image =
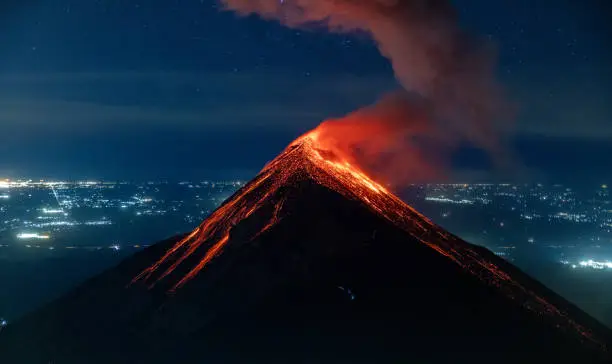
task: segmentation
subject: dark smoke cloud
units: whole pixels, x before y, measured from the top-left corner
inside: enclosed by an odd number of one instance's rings
[[[369,109],[367,113],[384,112],[385,108],[393,108],[396,120],[387,124],[389,135],[394,128],[400,134],[410,128],[397,121],[402,119],[411,126],[412,113],[410,105],[415,105],[421,115],[425,109],[430,121],[441,124],[431,129],[441,130],[456,140],[467,140],[496,154],[500,153],[500,144],[495,125],[507,112],[501,92],[494,79],[494,52],[481,40],[469,35],[458,26],[457,17],[450,1],[442,0],[228,0],[221,0],[225,7],[242,15],[257,14],[266,19],[276,20],[290,27],[323,27],[335,32],[349,32],[358,31],[368,33],[377,44],[381,54],[390,59],[396,78],[407,93],[414,94],[419,97],[397,97],[385,98],[384,104]],[[407,115],[398,115],[397,110],[403,110]]]

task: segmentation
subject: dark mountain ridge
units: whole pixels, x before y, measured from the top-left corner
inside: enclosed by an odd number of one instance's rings
[[[510,264],[485,249],[467,243],[442,230],[354,168],[317,149],[316,140],[307,138],[294,143],[190,235],[156,244],[87,282],[57,301],[10,326],[0,336],[0,359],[2,363],[289,363],[537,363],[608,363],[609,331],[592,318]]]

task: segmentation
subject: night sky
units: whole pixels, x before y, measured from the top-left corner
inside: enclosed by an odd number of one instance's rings
[[[390,66],[364,34],[330,34],[324,31],[291,29],[253,17],[240,18],[229,12],[221,12],[214,0],[151,0],[147,1],[105,0],[41,0],[4,3],[0,17],[0,177],[103,178],[107,179],[184,178],[249,178],[299,134],[310,129],[327,117],[340,115],[375,101],[384,91],[397,87]],[[612,13],[605,1],[456,0],[464,28],[493,40],[499,52],[498,76],[518,110],[512,126],[505,132],[520,170],[512,178],[524,181],[602,183],[612,180],[612,32],[608,21]],[[453,175],[456,180],[485,180],[498,178],[485,170],[482,153],[466,150],[455,156]]]

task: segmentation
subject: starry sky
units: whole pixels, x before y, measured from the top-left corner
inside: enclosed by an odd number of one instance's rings
[[[390,65],[378,52],[376,47],[364,34],[331,34],[317,30],[294,30],[253,17],[243,18],[221,11],[214,0],[65,0],[7,1],[0,5],[0,176],[18,177],[134,179],[159,178],[249,178],[299,134],[310,129],[327,117],[336,117],[375,101],[382,93],[397,86]],[[455,0],[463,27],[494,42],[499,56],[498,75],[517,111],[513,123],[505,127],[511,153],[521,167],[512,178],[526,181],[592,183],[610,182],[612,174],[612,33],[608,20],[612,13],[606,1]],[[495,179],[481,153],[467,149],[454,156],[452,178],[463,181]]]

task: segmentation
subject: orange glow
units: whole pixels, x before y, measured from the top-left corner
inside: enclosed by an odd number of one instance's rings
[[[208,252],[199,264],[195,267],[174,286],[173,290],[182,286],[204,269],[207,264],[220,253],[231,238],[231,229],[238,223],[256,213],[284,185],[294,176],[305,172],[316,181],[353,199],[357,198],[369,204],[377,213],[381,213],[391,220],[396,220],[401,214],[401,209],[409,209],[411,213],[424,218],[411,209],[392,194],[387,189],[370,178],[352,163],[345,159],[341,149],[329,147],[319,140],[322,128],[318,128],[294,141],[282,154],[266,166],[255,179],[229,199],[189,235],[177,243],[156,262],[142,272],[133,281],[152,281],[150,287],[171,274],[191,256],[202,248]],[[261,227],[252,239],[267,231],[281,220],[280,211],[285,200],[281,198],[274,202],[274,211],[267,224]],[[212,246],[208,246],[210,239],[220,239]],[[322,140],[331,141],[329,135]],[[389,206],[394,206],[394,210],[390,210]]]
[[[198,227],[186,237],[177,243],[176,243],[174,247],[168,251],[165,255],[152,266],[148,268],[139,274],[134,280],[134,281],[142,279],[146,279],[150,278],[151,274],[157,270],[161,264],[178,250],[184,245],[198,234],[200,228]]]
[[[225,236],[209,249],[205,256],[196,267],[195,267],[184,277],[173,287],[171,291],[174,291],[179,288],[196,275],[203,269],[205,265],[209,262],[218,254],[229,239],[229,235],[225,235]]]
[[[281,200],[280,202],[275,205],[275,208],[274,213],[270,220],[253,238],[254,239],[258,237],[265,232],[275,225],[279,222],[281,218],[280,216],[280,212],[283,206],[284,200]]]
[[[531,311],[561,319],[563,329],[572,329],[582,337],[596,342],[585,328],[570,319],[553,305],[521,285],[486,256],[479,254],[476,249],[443,230],[398,198],[386,188],[372,179],[356,166],[335,143],[327,144],[331,136],[323,136],[327,131],[320,127],[295,140],[276,158],[264,167],[254,179],[231,197],[190,234],[172,247],[156,262],[133,279],[132,283],[142,280],[149,283],[151,287],[171,274],[191,256],[205,252],[203,258],[173,285],[170,291],[174,292],[199,274],[222,253],[226,245],[232,242],[232,230],[235,225],[254,215],[259,215],[258,221],[268,221],[257,228],[249,240],[255,239],[281,221],[281,214],[285,198],[282,188],[307,178],[340,194],[349,199],[359,201],[375,214],[384,218],[419,241],[452,261],[487,284],[498,288],[507,296]]]

